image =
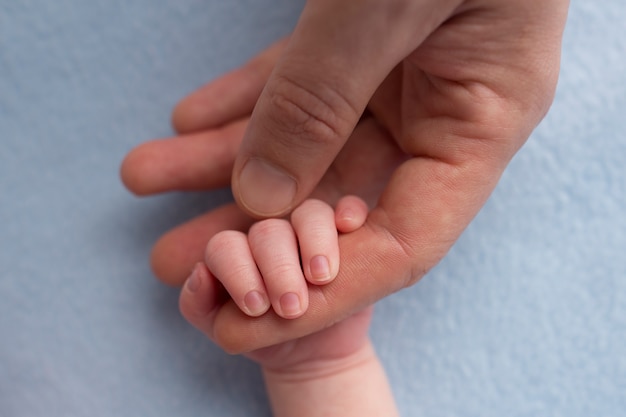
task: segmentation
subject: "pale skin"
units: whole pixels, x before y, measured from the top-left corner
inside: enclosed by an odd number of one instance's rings
[[[320,279],[305,270],[294,273],[301,265],[290,260],[300,252],[303,267],[311,256],[325,256],[330,260],[331,270],[338,269],[337,232],[351,233],[362,225],[367,215],[367,206],[359,198],[347,197],[340,200],[335,210],[321,201],[307,200],[292,214],[291,222],[273,219],[259,222],[257,230],[250,232],[246,241],[240,241],[241,235],[223,232],[215,236],[207,246],[205,263],[198,263],[181,291],[180,302],[181,312],[188,321],[205,332],[212,332],[206,325],[213,322],[212,317],[225,299],[232,297],[244,313],[254,316],[264,312],[251,312],[245,304],[245,295],[251,291],[275,291],[277,296],[295,291],[301,286],[306,294],[306,285],[329,285],[335,277],[326,274]],[[247,353],[247,356],[261,365],[274,417],[300,416],[311,417],[334,415],[367,417],[372,416],[397,416],[398,412],[384,371],[367,335],[372,313],[371,306],[328,328],[304,337]],[[268,256],[255,248],[261,237],[265,246],[286,257]],[[279,276],[264,273],[268,271],[282,271],[285,275]],[[281,221],[281,228],[262,227]],[[283,316],[282,305],[272,306]],[[259,266],[258,271],[253,271],[253,266]],[[306,314],[306,307],[299,313]],[[298,316],[287,315],[292,319]],[[298,240],[291,239],[294,234]]]
[[[368,207],[362,199],[354,196],[345,196],[338,201],[335,209],[320,200],[308,199],[292,212],[290,219],[269,219],[255,222],[246,233],[235,231],[223,231],[213,236],[207,244],[204,261],[211,274],[219,280],[241,311],[252,317],[262,316],[272,307],[275,313],[282,318],[294,319],[305,313],[308,307],[308,292],[307,283],[318,286],[328,284],[335,279],[339,271],[339,258],[338,233],[352,232],[362,226],[367,216]]]
[[[558,76],[561,42],[568,6],[568,0],[344,0],[309,0],[292,35],[233,71],[194,92],[176,107],[173,120],[180,137],[149,142],[133,150],[124,161],[121,175],[128,188],[141,196],[171,190],[208,189],[231,185],[237,204],[218,208],[167,233],[155,245],[152,258],[153,271],[165,282],[181,286],[192,266],[202,259],[209,237],[225,229],[246,231],[256,218],[283,217],[310,196],[334,205],[340,196],[354,193],[373,207],[363,228],[339,238],[342,268],[332,284],[309,290],[308,313],[287,323],[272,309],[257,318],[246,315],[231,301],[220,306],[213,317],[209,337],[228,352],[245,352],[304,336],[332,325],[391,293],[414,284],[443,257],[488,198],[506,166],[550,108]]]

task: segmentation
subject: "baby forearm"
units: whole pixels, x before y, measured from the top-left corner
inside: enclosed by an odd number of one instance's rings
[[[399,416],[385,372],[370,343],[345,359],[329,361],[320,361],[299,366],[295,369],[263,369],[267,389],[274,413],[274,417],[320,417],[325,416],[360,417],[377,416],[395,417]]]

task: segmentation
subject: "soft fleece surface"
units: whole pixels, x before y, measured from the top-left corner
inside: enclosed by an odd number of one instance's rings
[[[147,262],[151,242],[164,230],[224,200],[228,195],[179,194],[140,200],[126,193],[118,179],[118,165],[126,152],[145,139],[170,135],[169,110],[178,98],[215,76],[239,64],[291,28],[302,4],[291,0],[84,1],[0,0],[0,417],[79,416],[270,416],[257,367],[244,359],[225,355],[187,325],[177,312],[177,292],[154,281]],[[618,417],[626,414],[626,137],[626,3],[622,0],[573,0],[565,37],[562,71],[558,92],[551,112],[512,163],[491,199],[443,262],[419,284],[380,303],[372,332],[387,369],[404,416],[509,416]]]

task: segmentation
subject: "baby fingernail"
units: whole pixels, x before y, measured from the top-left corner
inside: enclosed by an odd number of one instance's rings
[[[267,299],[259,292],[254,290],[247,293],[244,298],[244,303],[248,311],[249,315],[254,316],[258,316],[264,313],[268,309],[269,305]]]
[[[329,280],[331,277],[329,261],[326,257],[322,255],[318,255],[313,257],[310,262],[310,267],[311,275],[314,280],[318,282],[323,282]]]
[[[288,318],[296,316],[301,313],[301,305],[300,300],[297,294],[293,293],[287,293],[282,295],[280,299],[280,304],[283,316]]]

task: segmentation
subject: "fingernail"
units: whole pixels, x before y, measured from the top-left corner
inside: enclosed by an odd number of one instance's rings
[[[200,266],[196,265],[193,270],[191,274],[187,279],[186,283],[186,287],[190,292],[195,293],[200,287],[201,281],[199,275],[199,267]]]
[[[241,172],[239,189],[241,202],[252,211],[265,216],[269,216],[279,214],[285,211],[290,205],[295,197],[296,189],[296,184],[295,180],[281,170],[258,158],[251,158],[246,164]]]
[[[244,303],[248,311],[249,315],[254,316],[258,316],[264,313],[268,309],[269,305],[267,300],[260,292],[256,291],[250,291],[245,295],[244,299]]]
[[[310,262],[310,267],[311,275],[314,280],[318,282],[323,282],[328,280],[331,278],[330,267],[328,259],[325,256],[319,255],[313,257]]]
[[[280,299],[280,304],[283,316],[288,317],[298,316],[301,312],[301,305],[300,300],[297,294],[293,293],[287,293],[282,295]]]

